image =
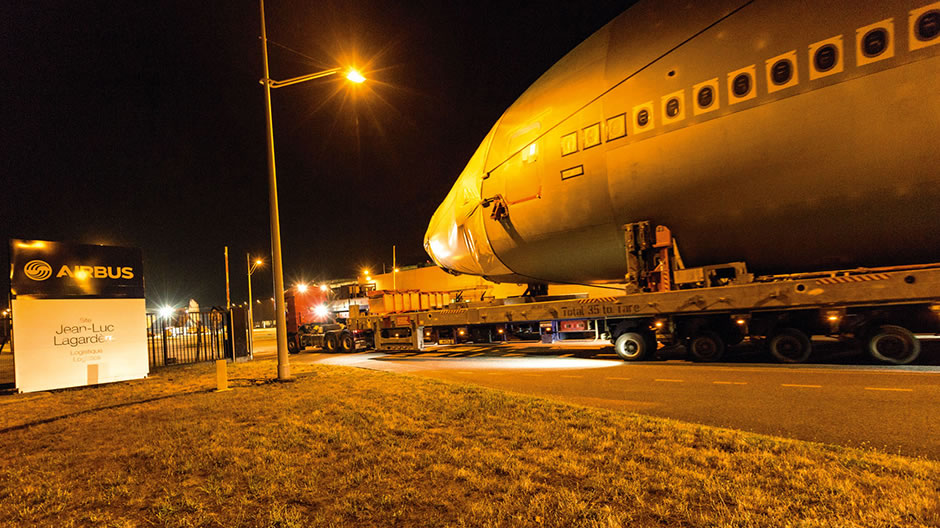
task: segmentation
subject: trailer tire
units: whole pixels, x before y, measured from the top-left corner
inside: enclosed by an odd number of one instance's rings
[[[649,354],[651,348],[650,341],[647,337],[640,333],[634,332],[626,332],[617,337],[614,343],[614,348],[618,356],[625,361],[639,361]]]
[[[722,356],[725,350],[725,344],[721,337],[717,332],[707,330],[699,333],[688,340],[686,348],[688,352],[695,361],[704,362],[711,362],[718,361]]]
[[[898,365],[909,364],[919,356],[920,350],[920,342],[908,329],[895,325],[882,325],[870,334],[866,342],[866,348],[871,357],[881,362]]]
[[[776,333],[768,342],[768,346],[771,354],[779,361],[783,363],[801,363],[805,361],[810,357],[812,350],[812,344],[808,335],[801,330],[794,328],[784,328]]]
[[[336,333],[330,333],[324,336],[324,341],[323,350],[328,353],[336,353],[338,346],[338,339]]]
[[[355,341],[352,335],[348,333],[343,333],[339,339],[339,350],[343,353],[351,353],[355,351]]]
[[[298,338],[295,336],[289,336],[288,341],[288,354],[295,354],[299,352]]]

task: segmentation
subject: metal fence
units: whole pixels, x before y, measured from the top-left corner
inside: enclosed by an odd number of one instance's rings
[[[219,310],[211,310],[201,312],[177,313],[167,317],[152,313],[147,313],[148,353],[150,367],[207,361],[231,357],[228,334],[228,318],[226,312]]]

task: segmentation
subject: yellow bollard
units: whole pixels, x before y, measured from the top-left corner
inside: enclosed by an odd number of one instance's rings
[[[219,392],[231,390],[228,388],[227,373],[227,360],[222,359],[216,361],[216,374],[217,388],[215,392]]]

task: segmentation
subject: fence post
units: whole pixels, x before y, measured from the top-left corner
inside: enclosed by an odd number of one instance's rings
[[[168,364],[168,349],[166,330],[166,320],[164,317],[160,317],[161,336],[161,340],[163,348],[163,364],[164,366]]]

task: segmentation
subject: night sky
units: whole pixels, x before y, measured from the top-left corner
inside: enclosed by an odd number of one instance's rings
[[[0,261],[7,262],[9,237],[134,246],[143,248],[148,305],[182,304],[192,297],[204,306],[225,304],[223,246],[229,245],[233,302],[246,300],[245,252],[270,257],[266,156],[259,7],[256,1],[4,1],[0,6],[0,82],[2,185],[0,192]],[[421,244],[428,220],[473,152],[502,112],[555,61],[630,5],[627,1],[557,2],[392,2],[267,0],[266,12],[271,78],[283,79],[338,66],[358,65],[369,81],[354,87],[338,77],[272,90],[285,282],[350,277],[363,267],[390,267],[393,243],[401,266],[428,261]],[[272,295],[270,265],[252,276],[255,297]],[[0,289],[8,291],[8,275],[2,274]]]

